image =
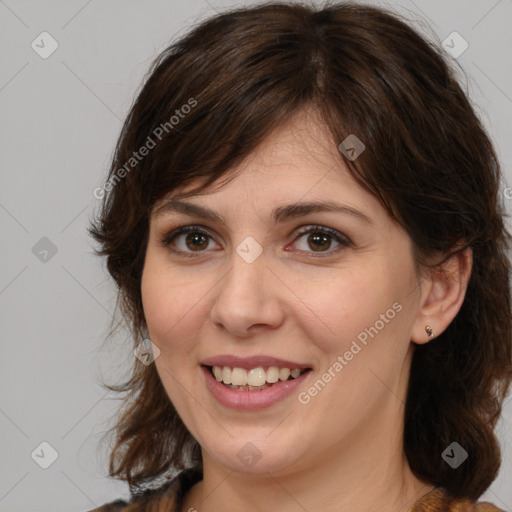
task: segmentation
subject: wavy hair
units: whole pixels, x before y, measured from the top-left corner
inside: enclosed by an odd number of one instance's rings
[[[511,344],[510,264],[507,255],[510,236],[506,228],[500,194],[501,171],[492,143],[442,49],[410,27],[410,23],[395,13],[372,6],[348,2],[313,5],[279,2],[225,11],[200,23],[162,52],[154,62],[125,120],[101,195],[103,201],[89,229],[118,288],[118,306],[132,334],[135,347],[144,337],[145,324],[140,287],[152,208],[160,198],[198,178],[200,185],[186,195],[200,194],[243,161],[277,126],[306,105],[317,109],[336,142],[341,143],[350,134],[355,134],[367,148],[354,162],[340,154],[340,161],[363,187],[372,193],[411,237],[417,263],[436,251],[447,255],[469,247],[473,250],[473,267],[465,299],[457,316],[444,332],[427,344],[415,346],[405,409],[404,452],[414,474],[423,481],[447,489],[453,496],[477,499],[497,476],[501,454],[494,430],[512,377]],[[127,481],[133,494],[170,472],[192,465],[202,466],[199,445],[183,424],[166,393],[154,365],[144,366],[135,357],[129,379],[118,385],[105,386],[126,396],[112,431],[116,439],[110,455],[109,475]],[[467,460],[454,471],[440,455],[455,440],[470,454]]]

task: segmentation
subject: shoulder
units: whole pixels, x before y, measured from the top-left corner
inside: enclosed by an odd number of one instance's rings
[[[141,512],[161,510],[167,512],[178,512],[183,498],[189,489],[202,478],[202,474],[200,470],[196,468],[190,468],[182,471],[171,480],[167,481],[160,487],[153,489],[148,489],[139,494],[134,495],[127,501],[119,499],[105,504],[87,512]]]
[[[409,512],[505,512],[488,502],[475,502],[465,498],[457,498],[450,496],[448,492],[442,488],[436,488],[426,494],[411,508]]]

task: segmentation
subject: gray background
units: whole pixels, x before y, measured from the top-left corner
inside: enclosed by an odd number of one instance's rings
[[[103,262],[93,255],[92,244],[86,233],[88,222],[98,204],[92,191],[102,183],[122,121],[150,63],[170,41],[187,31],[191,24],[229,6],[256,4],[215,0],[159,1],[107,0],[30,1],[0,0],[0,178],[0,224],[2,236],[0,275],[0,323],[2,347],[0,383],[0,511],[86,511],[118,497],[128,498],[127,486],[107,479],[107,446],[98,443],[119,402],[99,385],[103,376],[113,383],[127,372],[133,356],[128,336],[121,333],[102,348],[114,307],[115,289],[107,276]],[[374,2],[406,13],[421,31],[442,41],[453,31],[459,32],[470,46],[457,60],[466,72],[461,78],[494,141],[505,172],[505,181],[511,184],[512,65],[511,0],[447,1],[404,0],[394,3]],[[510,397],[498,429],[505,461],[499,476],[484,498],[511,512],[512,508],[512,402]],[[42,59],[30,46],[43,30],[49,32],[60,46],[48,59]],[[42,469],[30,455],[45,440],[58,452],[58,457],[48,469]],[[57,249],[56,254],[40,252],[46,247],[40,238],[47,237]],[[504,191],[504,199],[510,212],[512,190]],[[41,461],[50,453],[38,451]]]

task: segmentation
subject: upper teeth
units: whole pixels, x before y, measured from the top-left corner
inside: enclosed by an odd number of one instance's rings
[[[239,386],[262,386],[266,383],[275,383],[279,380],[283,381],[288,379],[289,377],[296,378],[301,374],[302,370],[297,368],[293,369],[286,368],[270,367],[266,369],[262,367],[258,367],[248,370],[237,367],[232,368],[225,366],[213,366],[212,370],[216,380],[225,384]]]

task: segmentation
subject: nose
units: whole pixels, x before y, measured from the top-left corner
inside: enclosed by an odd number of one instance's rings
[[[279,296],[278,288],[280,284],[262,253],[255,261],[248,263],[236,253],[234,253],[232,267],[224,276],[215,289],[217,293],[210,315],[212,321],[216,326],[224,329],[235,337],[246,338],[266,329],[274,329],[279,327],[284,321],[283,303]]]

